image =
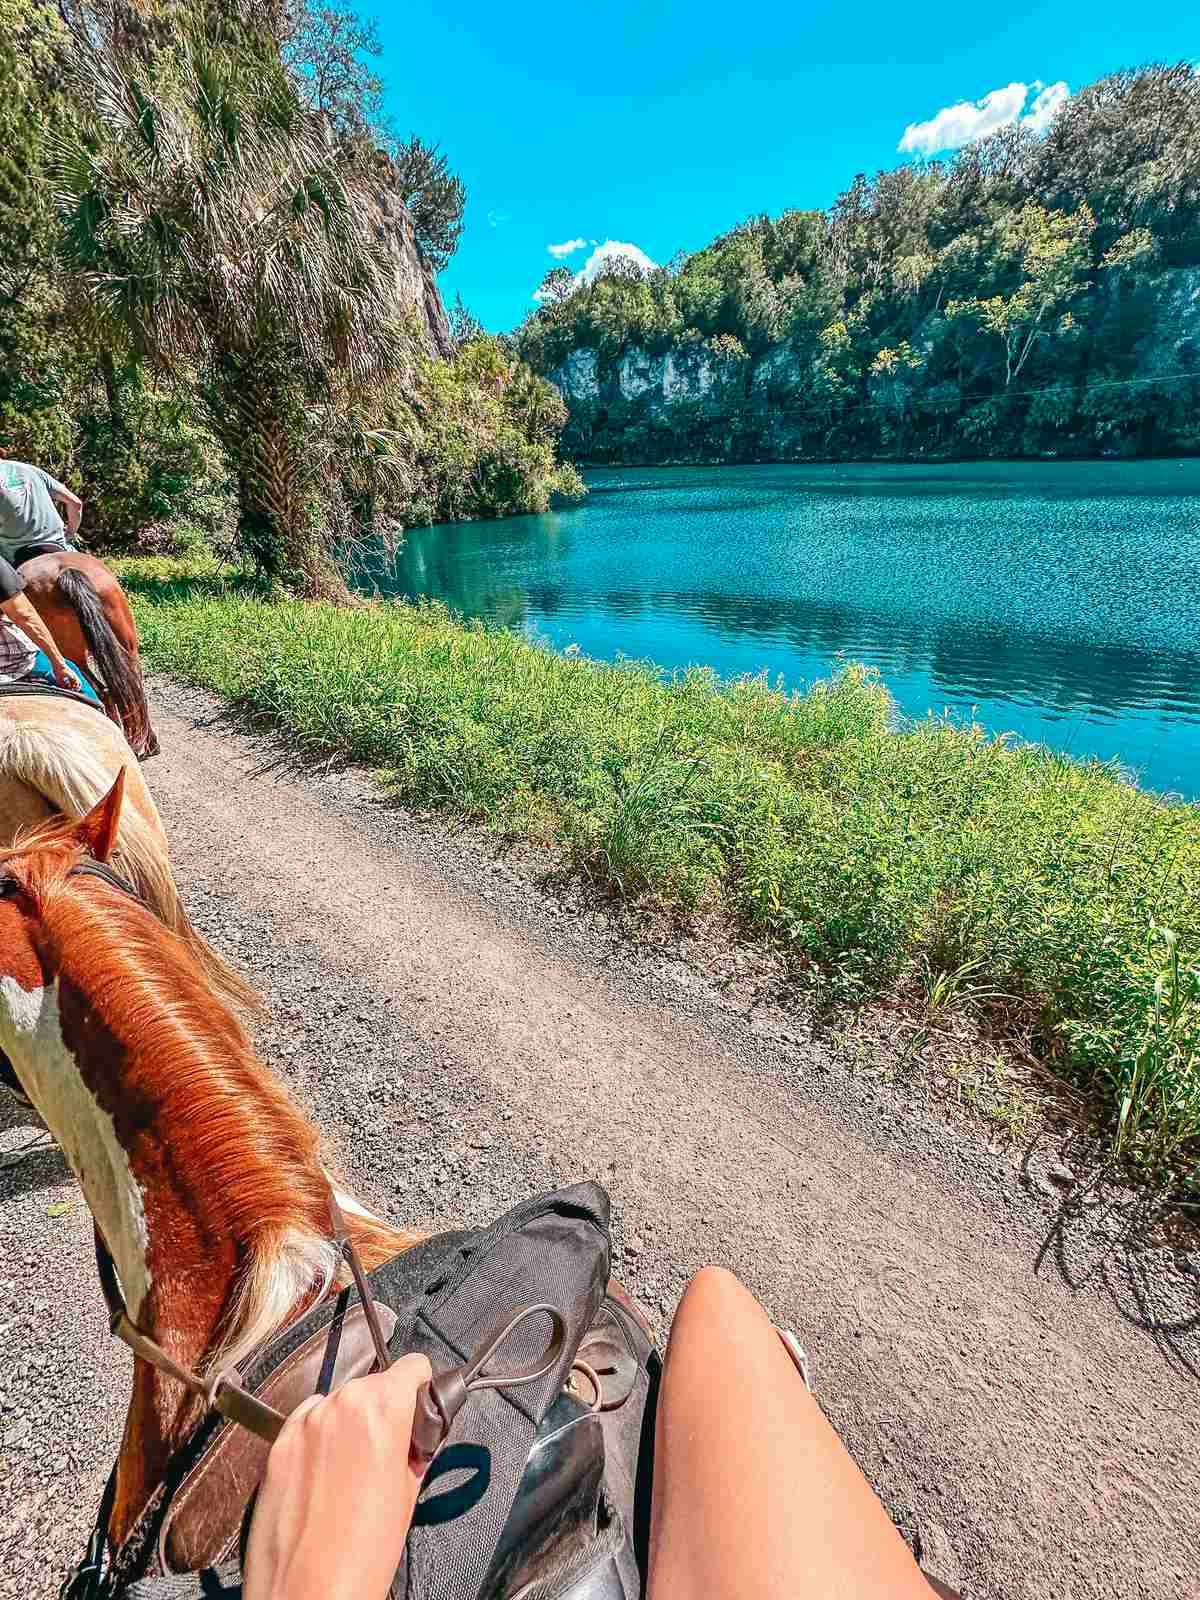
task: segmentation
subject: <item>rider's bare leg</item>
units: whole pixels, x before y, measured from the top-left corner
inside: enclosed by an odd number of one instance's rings
[[[682,1298],[671,1333],[658,1409],[649,1586],[649,1600],[865,1600],[930,1600],[930,1590],[899,1533],[803,1382],[762,1308],[732,1274],[710,1267],[693,1279]]]

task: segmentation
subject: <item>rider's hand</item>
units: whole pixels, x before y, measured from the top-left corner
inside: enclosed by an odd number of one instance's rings
[[[80,692],[81,684],[78,677],[65,662],[61,664],[52,664],[55,680],[62,688],[76,692]]]
[[[409,1448],[417,1389],[432,1376],[427,1358],[410,1353],[387,1371],[352,1380],[330,1396],[307,1399],[290,1415],[272,1449],[253,1518],[244,1574],[244,1600],[383,1600],[399,1565],[422,1479],[409,1463]]]

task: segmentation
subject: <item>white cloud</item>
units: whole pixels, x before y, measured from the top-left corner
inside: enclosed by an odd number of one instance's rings
[[[609,263],[622,259],[631,261],[644,275],[657,270],[657,264],[644,252],[634,244],[611,240],[607,240],[595,248],[582,269],[576,276],[576,284],[589,283],[601,275]]]
[[[506,225],[511,219],[511,214],[500,210],[490,210],[487,214],[487,219],[489,227],[496,228]]]
[[[601,276],[609,265],[617,261],[629,261],[644,275],[657,270],[657,264],[643,251],[634,244],[607,239],[603,244],[597,245],[582,268],[573,276],[571,292]],[[544,298],[540,288],[533,295],[534,300],[539,302]]]
[[[1027,113],[1022,119],[1022,124],[1038,135],[1044,134],[1059,111],[1071,96],[1066,81],[1059,81],[1045,87],[1036,81],[1032,87],[1038,91]]]
[[[586,246],[587,240],[580,237],[557,243],[547,244],[547,251],[554,257],[560,259]]]
[[[1036,79],[1031,85],[1014,82],[990,92],[977,102],[960,102],[941,109],[932,119],[908,125],[898,147],[899,152],[932,156],[940,152],[958,149],[1019,121],[1037,135],[1044,133],[1055,115],[1070,96],[1067,83],[1060,81],[1046,87]],[[1022,115],[1031,91],[1034,98],[1026,114]]]

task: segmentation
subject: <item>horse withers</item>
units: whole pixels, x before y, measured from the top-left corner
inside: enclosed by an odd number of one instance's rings
[[[26,585],[26,595],[50,631],[64,657],[77,663],[87,674],[112,720],[121,728],[136,756],[144,760],[158,753],[160,745],[152,727],[145,693],[136,624],[118,580],[99,559],[79,552],[30,547],[29,552],[17,551],[17,565]]]

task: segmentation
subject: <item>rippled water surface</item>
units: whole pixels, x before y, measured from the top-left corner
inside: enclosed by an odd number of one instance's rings
[[[876,665],[903,710],[917,716],[950,708],[975,715],[987,726],[1077,754],[1119,758],[1149,786],[1200,797],[1200,460],[1142,463],[618,469],[588,473],[590,496],[581,507],[541,516],[413,530],[383,587],[405,595],[437,597],[463,613],[514,626],[559,648],[576,643],[586,655],[647,657],[670,669],[703,662],[725,676],[765,670],[797,688],[827,673],[840,656]]]

